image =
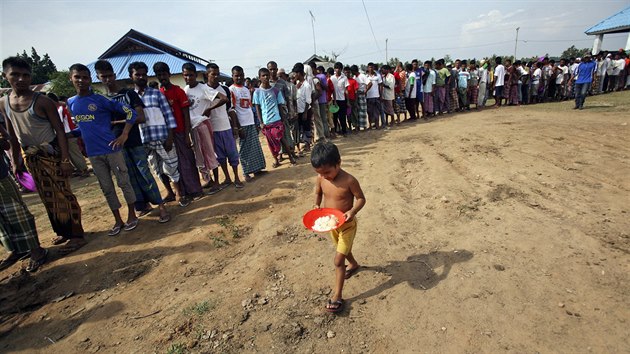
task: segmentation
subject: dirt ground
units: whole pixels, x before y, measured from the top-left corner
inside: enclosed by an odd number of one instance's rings
[[[49,243],[53,232],[36,195],[26,196],[37,223],[43,245],[51,249],[50,262],[33,275],[20,271],[25,262],[0,273],[0,352],[47,353],[229,353],[233,352],[296,353],[406,353],[630,353],[630,114],[630,91],[588,98],[584,111],[572,111],[572,102],[483,110],[336,139],[342,153],[342,166],[360,180],[368,202],[358,216],[359,228],[353,252],[364,268],[345,284],[346,311],[336,317],[322,310],[332,288],[334,250],[327,236],[305,231],[300,218],[311,206],[314,173],[306,156],[297,167],[284,166],[248,184],[244,190],[229,189],[200,200],[186,208],[170,205],[174,218],[169,224],[159,225],[156,214],[143,218],[138,229],[115,238],[105,236],[112,219],[94,177],[76,182],[74,188],[82,207],[89,245],[63,259]]]

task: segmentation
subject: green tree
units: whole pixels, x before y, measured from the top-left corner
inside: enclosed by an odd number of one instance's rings
[[[572,46],[568,48],[561,54],[561,58],[567,58],[575,57],[573,58],[582,57],[586,55],[586,54],[590,54],[591,50],[590,48],[586,48],[580,49],[576,48],[574,44]]]
[[[50,77],[51,88],[50,91],[54,93],[58,96],[63,96],[70,97],[75,95],[76,91],[69,78],[69,71],[61,71],[53,74]]]
[[[31,55],[29,56],[25,49],[21,54],[17,54],[17,56],[22,58],[27,61],[30,65],[32,69],[32,84],[41,84],[45,83],[49,81],[51,75],[57,71],[56,67],[47,53],[43,55],[43,57],[38,54],[35,48],[31,47]]]

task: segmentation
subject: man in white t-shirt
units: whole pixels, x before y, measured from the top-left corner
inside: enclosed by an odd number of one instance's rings
[[[223,109],[228,99],[227,97],[217,97],[216,91],[213,92],[210,87],[203,83],[197,82],[197,73],[195,65],[191,63],[185,63],[182,68],[183,76],[187,85],[185,86],[184,90],[189,100],[190,104],[189,108],[191,125],[191,132],[194,142],[194,150],[196,163],[205,182],[202,186],[204,188],[210,188],[208,194],[215,194],[224,187],[219,185],[218,178],[213,179],[211,175],[215,170],[218,177],[218,171],[219,163],[216,157],[213,140],[213,128],[210,119],[210,112],[214,109],[218,108]]]
[[[344,137],[347,133],[347,124],[346,120],[347,104],[346,96],[347,88],[349,84],[347,78],[343,73],[343,64],[337,61],[334,65],[334,74],[330,78],[334,88],[333,98],[339,109],[336,113],[333,113],[333,120],[337,131],[340,131]]]
[[[244,84],[245,77],[243,68],[235,65],[232,69],[232,78],[234,83],[229,88],[231,96],[232,106],[236,113],[238,124],[238,132],[240,147],[239,154],[245,180],[249,181],[254,175],[259,173],[266,168],[266,163],[258,135],[258,127],[255,123],[254,115],[252,109],[252,99],[250,91]]]
[[[495,106],[499,108],[502,104],[504,85],[505,76],[506,72],[505,68],[502,64],[502,57],[497,57],[495,61],[496,65],[494,72],[494,80],[493,85],[495,89]]]
[[[542,79],[542,66],[543,66],[542,62],[537,62],[531,67],[533,71],[531,75],[531,103],[534,104],[540,102],[541,97],[539,97],[540,86]]]
[[[567,67],[566,63],[566,59],[561,59],[559,65],[554,69],[556,72],[556,78],[555,82],[556,86],[556,100],[562,100],[566,99],[567,95],[567,89],[566,84],[570,78],[568,65]]]
[[[619,53],[618,52],[615,56],[615,67],[612,74],[617,76],[617,86],[614,90],[621,91],[625,86],[625,59],[621,57]]]
[[[417,119],[417,113],[416,115],[415,105],[417,93],[416,85],[421,84],[421,80],[417,80],[412,64],[408,63],[405,66],[407,74],[407,78],[405,88],[405,104],[410,116],[409,120],[413,120]]]
[[[221,185],[225,187],[233,184],[227,167],[228,161],[232,168],[234,175],[234,184],[236,188],[243,188],[244,186],[240,180],[238,172],[239,156],[235,140],[238,136],[238,120],[229,99],[227,100],[225,109],[213,109],[210,113],[210,119],[213,129],[213,138],[215,151],[218,161],[225,176],[225,180]],[[208,80],[207,84],[210,88],[212,93],[216,92],[216,97],[230,97],[229,89],[219,84],[219,79],[220,73],[218,65],[211,63],[206,66],[206,72]],[[218,179],[218,170],[214,174],[215,180]]]
[[[296,74],[297,97],[297,101],[298,123],[300,132],[298,135],[299,140],[295,141],[298,151],[300,142],[304,143],[303,151],[309,151],[312,137],[311,122],[309,118],[308,111],[312,103],[312,92],[313,90],[306,77],[304,66],[302,63],[296,63],[293,68],[292,72]]]
[[[378,129],[379,127],[379,121],[380,111],[379,102],[381,95],[383,82],[381,77],[375,70],[375,65],[372,63],[368,63],[367,70],[367,77],[369,81],[367,85],[367,90],[366,94],[367,102],[367,107],[368,119],[371,127]]]
[[[481,60],[478,73],[479,77],[479,93],[477,103],[477,107],[485,107],[486,101],[488,96],[487,95],[489,79],[488,64],[485,60]]]
[[[391,122],[389,125],[393,124],[394,120],[394,110],[393,106],[395,97],[395,78],[391,71],[391,67],[388,65],[383,65],[381,68],[384,77],[383,82],[383,86],[382,101],[385,118],[385,121],[383,122],[384,126],[388,125],[388,121],[387,116],[391,116]]]
[[[597,85],[594,88],[594,92],[595,94],[599,94],[603,92],[603,86],[607,68],[607,62],[603,56],[604,55],[600,52],[597,57],[597,68],[596,77],[595,81]]]

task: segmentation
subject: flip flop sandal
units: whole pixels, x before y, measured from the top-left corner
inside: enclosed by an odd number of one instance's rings
[[[122,228],[126,231],[131,231],[135,229],[138,225],[139,221],[140,220],[136,219],[128,223],[124,224],[124,228]]]
[[[167,216],[161,216],[158,220],[158,222],[162,224],[165,223],[169,222],[171,219],[170,215],[165,215]]]
[[[222,189],[219,187],[213,187],[209,189],[207,193],[209,195],[213,195],[221,191]]]
[[[108,232],[108,236],[116,236],[121,233],[122,225],[116,225]]]
[[[178,203],[180,207],[186,207],[190,205],[191,204],[191,200],[189,198],[185,197],[183,198],[181,198]]]
[[[52,239],[52,244],[55,245],[59,245],[67,242],[69,239],[62,236],[58,236]]]
[[[349,270],[346,270],[344,278],[347,279],[351,278],[354,275],[359,271],[360,267],[360,266]]]
[[[327,312],[334,313],[338,313],[342,311],[343,311],[344,305],[344,301],[343,299],[335,301],[334,302],[329,299],[327,304],[325,308]]]
[[[42,265],[46,263],[48,254],[48,250],[44,248],[44,254],[40,259],[36,260],[31,259],[26,269],[27,272],[32,273],[37,271]]]
[[[138,217],[142,217],[147,215],[153,211],[154,209],[151,207],[148,208],[139,212]]]
[[[279,163],[275,163],[275,161],[272,165],[273,168],[277,168],[281,166],[281,164]]]

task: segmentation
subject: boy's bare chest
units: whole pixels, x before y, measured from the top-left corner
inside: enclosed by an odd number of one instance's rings
[[[351,193],[350,189],[346,186],[341,184],[336,184],[329,181],[322,181],[322,191],[325,198],[334,199],[343,199],[348,197]]]

